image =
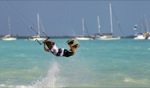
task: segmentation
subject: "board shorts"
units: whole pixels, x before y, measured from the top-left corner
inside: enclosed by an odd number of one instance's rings
[[[64,49],[64,50],[63,54],[64,52],[63,56],[68,57],[73,55],[73,52],[71,51],[66,50],[68,49]]]

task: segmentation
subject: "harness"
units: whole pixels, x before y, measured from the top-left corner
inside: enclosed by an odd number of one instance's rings
[[[64,52],[63,54],[64,50],[65,49],[59,48],[57,47],[55,43],[51,49],[49,49],[50,52],[57,56],[63,56]]]
[[[67,50],[68,49],[58,48],[55,43],[50,50],[49,48],[49,52],[50,52],[56,56],[63,56],[68,57],[72,56],[72,52]]]
[[[56,55],[57,56],[63,56],[61,54],[63,50],[60,48],[59,47],[58,52]]]

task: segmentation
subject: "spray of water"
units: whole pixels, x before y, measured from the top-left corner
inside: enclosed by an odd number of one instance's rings
[[[47,76],[46,77],[39,80],[34,83],[30,86],[17,86],[14,88],[61,88],[59,87],[63,86],[58,83],[58,76],[57,75],[59,71],[59,66],[57,62],[53,62],[52,66],[51,67],[48,72]]]
[[[38,80],[34,85],[33,83],[34,88],[40,88],[44,87],[49,88],[56,88],[57,77],[56,76],[59,71],[59,67],[57,63],[58,62],[54,62],[52,65],[52,66],[48,72],[48,75],[44,78],[40,80]]]

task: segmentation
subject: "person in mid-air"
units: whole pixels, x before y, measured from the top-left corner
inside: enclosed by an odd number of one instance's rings
[[[74,42],[73,41],[67,44],[70,46],[70,50],[69,50],[62,48],[58,48],[55,43],[54,41],[46,39],[43,43],[44,43],[44,49],[46,52],[50,52],[56,56],[61,56],[68,57],[73,56],[75,52],[75,47],[76,49],[77,45],[73,46],[70,45]]]

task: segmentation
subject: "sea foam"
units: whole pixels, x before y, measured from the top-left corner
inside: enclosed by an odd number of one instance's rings
[[[58,74],[59,70],[60,72],[59,66],[57,62],[53,62],[53,63],[48,72],[47,76],[38,80],[34,83],[31,85],[26,86],[24,85],[19,85],[14,88],[60,88],[63,86],[59,84],[58,81],[59,78],[57,74]]]

